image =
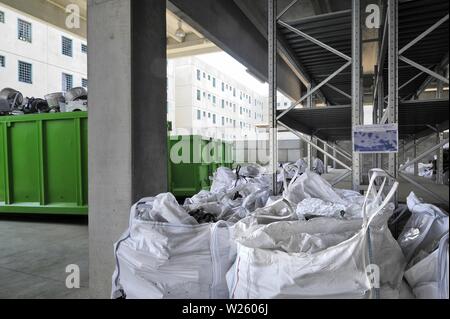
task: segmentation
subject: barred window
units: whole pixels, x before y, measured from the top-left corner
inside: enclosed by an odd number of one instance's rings
[[[81,49],[82,53],[86,53],[87,55],[88,48],[86,44],[81,44]]]
[[[5,57],[1,55],[0,56],[0,67],[5,67]]]
[[[83,88],[87,88],[88,86],[88,80],[83,78],[82,81],[82,86]]]
[[[0,11],[0,23],[5,23],[5,15],[3,11]]]
[[[67,92],[69,90],[73,88],[73,76],[69,74],[63,73],[62,76],[62,90],[63,92]]]
[[[31,23],[25,21],[20,19],[18,19],[18,39],[23,41],[31,43],[32,41],[32,27]]]
[[[62,36],[62,54],[67,56],[72,57],[73,55],[73,43],[72,39],[70,39],[66,37]]]
[[[32,84],[32,64],[20,61],[18,63],[18,78],[19,82],[27,83]]]

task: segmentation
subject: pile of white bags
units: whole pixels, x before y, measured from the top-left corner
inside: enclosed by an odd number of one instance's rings
[[[224,222],[199,224],[190,216],[178,206],[172,194],[161,194],[154,198],[142,199],[131,208],[129,229],[115,245],[116,267],[113,277],[112,298],[124,297],[132,299],[139,298],[149,298],[153,299],[170,298],[184,299],[195,298],[228,298],[228,292],[225,275],[235,258],[234,246],[231,242],[230,224]]]
[[[407,199],[408,208],[412,215],[408,221],[398,239],[398,242],[402,249],[408,263],[405,274],[405,278],[417,298],[424,299],[449,299],[449,283],[448,279],[449,265],[448,242],[449,222],[448,215],[435,206],[422,203],[412,191]]]
[[[237,243],[237,260],[227,275],[227,279],[231,298],[369,298],[374,296],[381,297],[398,297],[405,263],[401,250],[388,229],[387,222],[393,211],[393,205],[389,203],[399,183],[395,183],[386,198],[381,202],[381,196],[387,177],[385,173],[374,169],[367,195],[362,209],[364,213],[362,219],[343,220],[326,217],[321,217],[310,220],[289,221],[287,214],[282,221],[268,220],[267,208],[263,208],[261,214],[257,210],[253,216],[246,218],[235,225],[235,239]],[[381,176],[385,178],[378,192],[374,190],[375,179]],[[314,189],[315,194],[335,196],[327,187],[322,191]],[[303,184],[309,183],[306,179]]]
[[[112,298],[178,298],[185,299],[208,298],[387,298],[411,297],[411,289],[417,297],[438,298],[448,295],[448,217],[434,205],[422,204],[412,193],[408,198],[408,206],[413,215],[397,241],[392,238],[386,223],[393,211],[393,204],[388,203],[399,185],[395,183],[384,198],[383,192],[387,184],[387,173],[376,169],[371,171],[369,190],[365,197],[354,191],[335,189],[320,176],[308,170],[303,170],[302,163],[281,167],[283,194],[272,196],[269,188],[271,176],[265,174],[262,168],[256,166],[244,167],[235,171],[221,167],[214,175],[211,191],[202,191],[179,205],[174,196],[168,193],[141,200],[131,208],[129,227],[115,246],[116,269],[113,276]],[[374,182],[380,178],[382,182],[377,192]]]

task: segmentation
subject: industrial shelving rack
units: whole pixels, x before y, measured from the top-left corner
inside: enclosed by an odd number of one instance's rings
[[[309,159],[313,147],[348,170],[333,182],[337,183],[351,174],[353,189],[359,191],[364,190],[362,175],[362,154],[354,152],[349,153],[336,144],[338,140],[352,140],[352,127],[363,124],[362,41],[362,9],[360,0],[351,0],[351,9],[303,18],[289,23],[283,21],[283,15],[299,1],[295,0],[278,13],[276,0],[268,0],[268,5],[269,95],[270,151],[273,174],[273,185],[276,185],[277,145],[277,129],[281,127],[293,133],[309,145]],[[442,170],[443,164],[442,147],[449,142],[442,133],[448,129],[448,99],[416,100],[431,81],[438,79],[438,96],[442,97],[442,83],[449,84],[448,75],[448,0],[383,0],[381,4],[382,21],[378,39],[379,52],[375,69],[373,90],[374,124],[398,123],[399,129],[399,139],[404,143],[403,152],[413,147],[415,151],[418,143],[434,133],[438,140],[435,146],[400,166],[397,153],[389,153],[385,169],[393,176],[403,178],[441,201],[448,201],[424,187],[404,173],[406,167],[416,164],[422,158],[439,149],[437,182],[442,183]],[[307,93],[285,110],[277,110],[277,77],[276,62],[281,42],[293,52],[302,71],[300,79],[307,88]],[[313,94],[323,96],[327,107],[312,107]],[[373,164],[382,168],[384,155],[376,154],[373,158]],[[305,104],[305,108],[296,108],[301,103]]]

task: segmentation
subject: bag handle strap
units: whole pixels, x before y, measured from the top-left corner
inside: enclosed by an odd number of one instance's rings
[[[377,214],[383,209],[387,206],[397,190],[399,184],[396,180],[390,190],[380,205],[376,209],[376,210],[369,215],[367,208],[369,200],[369,196],[373,197],[374,202],[378,202],[382,195],[384,189],[387,183],[388,177],[392,177],[388,173],[381,169],[373,169],[369,171],[370,183],[362,206],[363,212],[363,217],[364,221],[363,224],[363,228],[368,228]],[[375,182],[377,177],[384,177],[382,184],[377,192],[375,188]]]

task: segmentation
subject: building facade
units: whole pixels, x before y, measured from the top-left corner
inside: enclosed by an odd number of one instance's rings
[[[254,92],[242,84],[195,57],[186,57],[172,60],[175,77],[174,89],[176,112],[173,125],[173,134],[187,133],[228,140],[249,136],[256,133],[259,126],[267,121],[267,103],[266,98]]]
[[[49,93],[65,91],[73,87],[83,86],[87,88],[88,83],[87,70],[87,43],[85,39],[48,24],[42,21],[10,8],[0,3],[0,90],[6,87],[13,88],[21,92],[24,96],[33,97],[42,97]]]

